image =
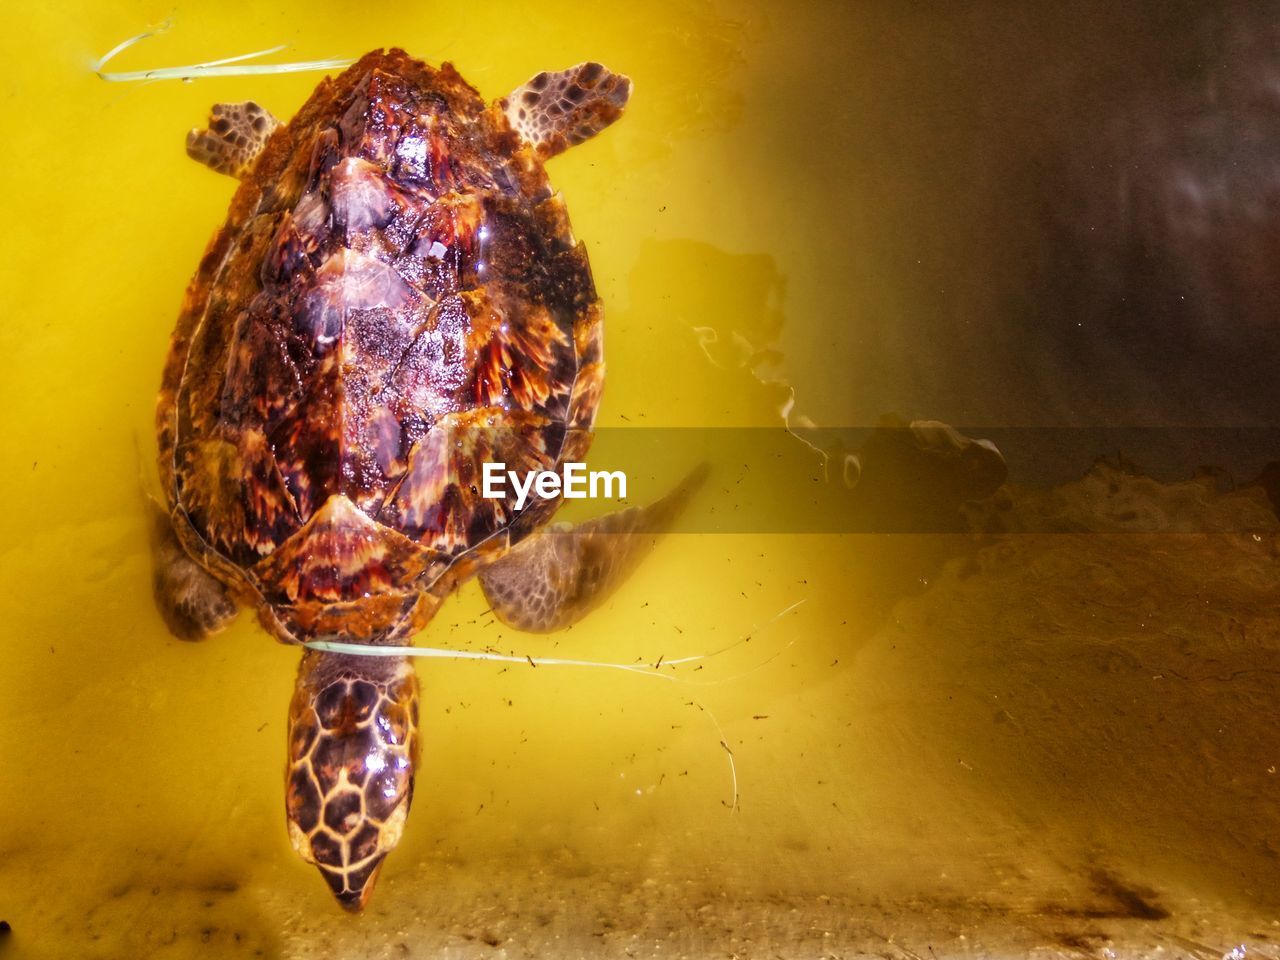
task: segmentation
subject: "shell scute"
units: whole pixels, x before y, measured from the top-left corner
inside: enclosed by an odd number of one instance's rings
[[[279,318],[271,314],[269,303],[242,313],[236,321],[227,362],[227,371],[220,399],[220,413],[224,422],[243,429],[260,428],[269,432],[293,409],[304,395],[304,380],[290,349],[288,328],[283,326]]]
[[[418,544],[379,525],[342,494],[330,497],[321,509],[302,528],[252,569],[264,595],[275,602],[292,605],[309,601],[334,602],[354,601],[380,594],[400,594],[405,584],[411,583],[436,564],[439,558]]]
[[[509,500],[483,498],[483,465],[488,462],[505,464],[505,469],[522,473],[553,468],[563,442],[563,424],[527,412],[513,413],[492,407],[447,415],[413,448],[406,476],[379,516],[380,521],[418,542],[447,555],[455,556],[490,538],[516,519],[517,513]]]

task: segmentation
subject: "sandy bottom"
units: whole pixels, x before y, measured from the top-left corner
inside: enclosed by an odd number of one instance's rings
[[[326,909],[310,914],[266,889],[214,883],[164,890],[117,889],[85,918],[59,918],[67,927],[59,933],[78,942],[77,956],[413,957],[470,958],[544,957],[621,958],[920,958],[978,956],[1188,958],[1206,960],[1280,957],[1280,924],[1271,913],[1207,903],[1186,891],[1140,889],[1101,869],[1073,890],[1071,877],[1039,878],[1033,885],[1046,892],[1042,900],[1018,891],[1031,879],[1024,874],[983,895],[867,899],[832,895],[735,897],[693,880],[674,885],[653,877],[642,880],[577,875],[568,860],[563,864],[517,871],[508,864],[426,863],[384,888],[382,901],[356,920]],[[60,948],[46,949],[15,931],[7,938],[11,956],[67,956]],[[390,902],[414,887],[431,892],[414,894],[411,912]]]

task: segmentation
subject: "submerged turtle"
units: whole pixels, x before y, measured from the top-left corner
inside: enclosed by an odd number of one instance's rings
[[[393,49],[370,53],[335,79],[326,78],[287,126],[253,103],[215,105],[207,128],[187,138],[191,156],[242,180],[225,224],[212,241],[190,286],[173,336],[158,403],[159,470],[169,509],[156,526],[155,594],[166,623],[180,638],[201,639],[229,623],[239,604],[253,607],[266,630],[286,644],[322,639],[374,645],[402,644],[428,623],[446,595],[475,573],[497,617],[517,628],[542,632],[571,623],[604,597],[626,571],[638,538],[605,535],[636,530],[668,511],[672,498],[589,522],[571,530],[541,530],[558,503],[544,498],[517,512],[513,500],[482,497],[482,463],[503,462],[513,470],[553,470],[584,457],[602,386],[601,311],[583,246],[574,239],[563,202],[548,184],[542,161],[596,134],[622,114],[631,82],[594,62],[537,76],[505,98],[487,104],[448,63],[436,70]],[[343,907],[359,910],[403,828],[413,789],[419,686],[408,659],[305,651],[289,713],[286,806],[292,843],[320,871]]]

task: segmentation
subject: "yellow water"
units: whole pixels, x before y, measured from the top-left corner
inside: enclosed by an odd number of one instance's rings
[[[154,485],[152,411],[162,360],[184,287],[235,186],[185,158],[182,138],[213,102],[253,99],[288,117],[317,82],[315,74],[112,85],[92,75],[89,60],[169,15],[174,26],[113,63],[120,70],[193,63],[288,43],[288,58],[352,57],[383,44],[454,64],[484,94],[498,97],[537,71],[596,58],[635,79],[633,104],[615,129],[552,162],[606,306],[609,376],[600,425],[777,426],[780,393],[741,363],[744,350],[772,346],[784,358],[763,374],[796,386],[796,412],[823,424],[869,425],[882,413],[995,419],[936,351],[921,370],[892,318],[918,328],[927,294],[892,272],[868,213],[909,189],[910,173],[872,159],[900,101],[881,90],[927,62],[939,38],[912,42],[903,62],[890,43],[913,19],[853,5],[492,3],[365,6],[313,0],[252,7],[210,3],[79,3],[20,11],[0,40],[3,96],[0,422],[4,428],[0,497],[0,902],[0,953],[37,956],[333,955],[574,955],[815,956],[852,950],[961,952],[977,942],[1015,951],[1070,942],[1219,950],[1243,939],[1265,951],[1277,898],[1277,746],[1274,736],[1275,558],[1266,538],[1019,538],[982,546],[949,536],[673,535],[606,607],[558,637],[519,637],[492,623],[474,586],[453,597],[421,642],[627,662],[704,653],[752,636],[682,685],[602,671],[431,662],[423,666],[423,749],[413,813],[365,916],[346,916],[286,841],[283,810],[284,719],[298,654],[269,640],[248,615],[203,646],[171,640],[151,604],[143,485]],[[735,812],[723,737],[735,757],[740,801]],[[1174,915],[1135,919],[1134,897]],[[972,346],[956,346],[957,367],[976,360]],[[911,392],[939,371],[946,388]],[[805,495],[807,474],[779,496]]]

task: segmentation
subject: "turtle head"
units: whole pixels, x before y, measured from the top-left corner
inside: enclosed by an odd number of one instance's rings
[[[316,865],[341,906],[358,912],[368,900],[385,857],[399,841],[411,802],[417,743],[418,680],[407,658],[345,655],[308,651],[302,659],[289,714],[289,760],[286,785],[286,804],[291,841],[302,858]]]

